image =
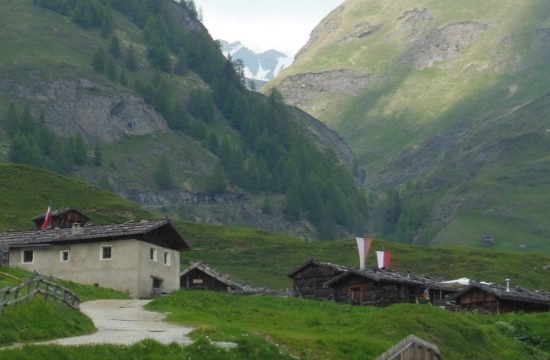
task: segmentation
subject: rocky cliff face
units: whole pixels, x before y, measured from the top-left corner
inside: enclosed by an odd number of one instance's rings
[[[38,71],[27,70],[16,74],[4,73],[0,79],[0,90],[12,94],[14,101],[27,103],[36,117],[43,116],[45,122],[58,136],[67,137],[80,133],[90,140],[98,140],[108,143],[113,143],[126,136],[133,136],[151,134],[168,131],[167,123],[157,112],[140,97],[128,92],[120,91],[102,83],[80,77],[68,77],[64,79],[47,80],[45,76]]]

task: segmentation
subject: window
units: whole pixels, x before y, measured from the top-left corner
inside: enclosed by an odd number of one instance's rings
[[[195,285],[202,285],[203,283],[203,279],[192,279],[192,284]]]
[[[155,248],[150,248],[150,260],[155,261],[156,263],[157,259],[157,249]]]
[[[70,254],[69,250],[64,250],[60,251],[60,261],[63,262],[69,262],[69,254]]]
[[[108,260],[112,259],[112,246],[101,246],[100,249],[100,259],[103,260]]]
[[[32,250],[23,250],[22,255],[22,263],[27,264],[33,263],[34,261],[34,251]]]
[[[170,266],[170,252],[166,251],[164,253],[164,264]]]

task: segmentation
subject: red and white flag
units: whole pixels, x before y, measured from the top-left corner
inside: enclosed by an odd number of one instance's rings
[[[356,240],[358,248],[360,263],[360,269],[364,271],[368,257],[369,252],[372,244],[372,239],[370,238],[364,238],[356,237]]]
[[[51,210],[50,207],[48,207],[47,212],[45,216],[44,221],[41,226],[40,229],[41,230],[45,230],[49,228],[52,216]]]
[[[378,268],[381,269],[388,269],[390,268],[391,258],[392,257],[391,252],[387,251],[377,251],[377,256]]]

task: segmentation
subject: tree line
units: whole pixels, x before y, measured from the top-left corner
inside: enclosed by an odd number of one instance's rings
[[[61,138],[50,131],[44,123],[43,116],[38,119],[33,117],[28,107],[21,109],[12,104],[5,115],[4,123],[6,131],[11,140],[8,153],[8,157],[11,162],[38,166],[44,168],[63,174],[67,174],[72,170],[74,166],[82,166],[88,164],[91,160],[98,165],[100,165],[102,155],[99,146],[94,152],[94,158],[90,159],[87,153],[87,148],[81,135],[77,134],[66,139]]]

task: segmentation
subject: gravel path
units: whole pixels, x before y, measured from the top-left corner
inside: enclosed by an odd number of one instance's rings
[[[144,306],[151,300],[99,300],[82,303],[80,307],[82,312],[92,319],[95,326],[98,330],[95,334],[59,339],[41,343],[42,344],[75,345],[102,344],[130,345],[149,338],[164,344],[169,344],[174,342],[184,345],[192,344],[192,340],[187,336],[193,329],[164,322],[164,315],[159,313],[144,310]]]

